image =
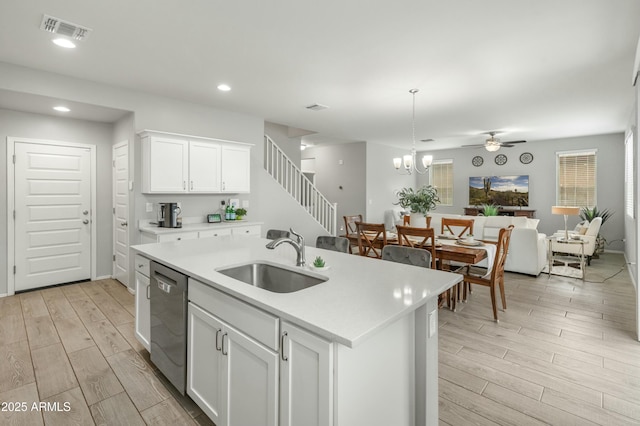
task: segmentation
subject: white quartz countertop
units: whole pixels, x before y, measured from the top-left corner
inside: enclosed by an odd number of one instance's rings
[[[218,223],[193,223],[183,224],[183,226],[179,228],[171,228],[159,227],[156,225],[146,224],[140,226],[139,231],[154,234],[154,235],[175,233],[182,232],[186,232],[210,230],[256,225],[262,225],[262,222],[244,220],[236,221],[225,221]]]
[[[461,275],[347,254],[307,247],[306,252],[307,263],[311,265],[316,256],[322,256],[329,268],[319,273],[306,270],[309,274],[326,276],[328,281],[300,291],[289,293],[275,293],[249,285],[215,271],[220,268],[239,265],[256,261],[265,261],[295,267],[296,251],[290,244],[283,244],[272,251],[264,247],[270,240],[255,237],[235,236],[224,236],[213,239],[199,239],[139,245],[131,247],[137,252],[237,298],[318,334],[328,339],[350,347],[355,346],[401,317],[409,314],[461,280]]]

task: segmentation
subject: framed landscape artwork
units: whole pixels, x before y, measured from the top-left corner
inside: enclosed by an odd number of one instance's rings
[[[499,206],[517,206],[524,207],[529,205],[529,175],[520,175],[518,176],[506,176],[472,177],[469,178],[469,205],[493,204]]]

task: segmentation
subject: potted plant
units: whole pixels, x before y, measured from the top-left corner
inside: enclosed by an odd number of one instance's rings
[[[592,207],[594,208],[584,207],[581,209],[580,218],[589,222],[591,222],[594,218],[599,217],[602,219],[601,225],[601,229],[604,224],[615,212],[608,209],[598,210],[597,206]],[[599,232],[596,238],[596,249],[592,257],[597,258],[599,253],[603,253],[606,240]]]
[[[419,214],[427,218],[428,212],[435,209],[438,202],[440,202],[436,187],[429,185],[425,185],[415,191],[411,188],[404,188],[397,192],[398,202],[393,205],[399,205],[403,208],[408,209],[414,214]]]
[[[499,211],[499,207],[493,204],[482,204],[481,208],[483,216],[497,216]]]
[[[245,215],[247,214],[247,210],[244,208],[239,208],[235,210],[236,220],[242,220]]]

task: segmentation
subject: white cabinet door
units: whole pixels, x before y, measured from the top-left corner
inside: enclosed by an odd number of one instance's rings
[[[187,141],[178,139],[173,139],[158,137],[152,137],[143,142],[143,167],[143,174],[144,172],[143,182],[148,179],[148,188],[143,184],[143,191],[151,193],[183,193],[187,192],[189,147]],[[144,153],[148,150],[147,156]]]
[[[226,327],[223,334],[222,351],[227,361],[223,363],[227,386],[226,391],[228,396],[227,403],[227,421],[221,424],[236,425],[253,425],[276,426],[278,417],[278,354],[268,349],[247,336],[231,327]]]
[[[236,425],[256,425],[275,426],[277,422],[278,380],[278,354],[270,350],[244,334],[223,322],[213,315],[190,302],[188,310],[188,334],[187,393],[210,418],[217,426]]]
[[[135,277],[135,288],[136,292],[135,301],[135,333],[136,337],[149,352],[150,349],[150,310],[149,289],[150,281],[149,277],[145,276],[140,272],[136,270]]]
[[[333,421],[333,352],[332,343],[293,325],[283,321],[281,325],[282,341],[280,368],[280,426],[312,425],[325,426],[331,425]]]
[[[243,146],[228,146],[222,145],[222,167],[221,165],[222,174],[221,178],[222,182],[222,192],[235,193],[246,192],[250,192],[250,148]]]
[[[213,316],[189,302],[188,313],[188,332],[187,393],[217,426],[226,425],[224,408],[227,404],[224,392],[225,386],[222,365],[224,361],[220,346],[221,342],[223,323]]]
[[[211,143],[190,141],[189,146],[189,192],[194,193],[209,193],[221,191],[220,169],[221,163],[221,149],[220,145]]]

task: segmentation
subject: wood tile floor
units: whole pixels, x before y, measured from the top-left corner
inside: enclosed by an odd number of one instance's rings
[[[439,348],[440,425],[527,425],[532,424],[573,425],[640,425],[640,344],[635,339],[635,294],[621,255],[606,254],[593,262],[586,280],[600,281],[610,276],[604,283],[591,283],[569,278],[542,275],[537,278],[509,273],[506,280],[508,311],[499,311],[500,323],[493,323],[487,288],[476,288],[468,302],[459,304],[456,312],[440,310]],[[25,425],[190,425],[212,423],[190,399],[180,396],[149,361],[148,354],[134,338],[134,297],[121,285],[112,279],[55,287],[0,299],[0,401],[7,411],[0,410],[0,425]],[[34,403],[50,403],[35,410]],[[25,404],[11,407],[10,402]]]
[[[588,267],[585,283],[579,279],[542,275],[536,278],[515,274],[506,274],[507,311],[498,313],[500,323],[493,322],[489,289],[477,286],[467,303],[458,304],[457,312],[440,309],[439,366],[440,425],[640,425],[640,345],[635,336],[635,305],[636,295],[621,254],[605,253]]]

